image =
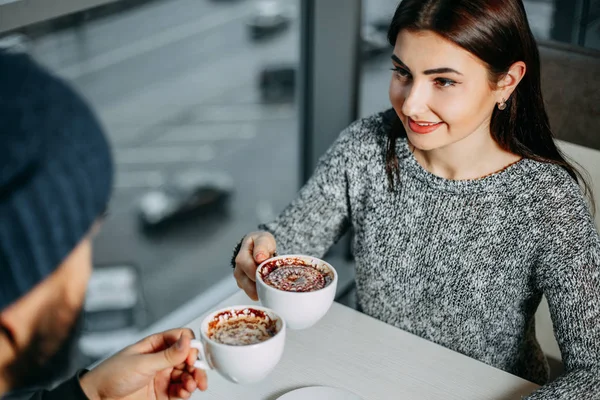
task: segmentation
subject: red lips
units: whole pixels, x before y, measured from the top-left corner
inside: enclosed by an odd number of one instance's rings
[[[418,134],[428,134],[433,132],[439,128],[443,123],[443,122],[434,123],[423,121],[416,122],[410,118],[408,118],[408,122],[410,130]]]

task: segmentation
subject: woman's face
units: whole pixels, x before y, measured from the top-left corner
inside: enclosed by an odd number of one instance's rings
[[[458,142],[473,134],[490,136],[489,129],[492,112],[499,100],[498,93],[491,88],[487,69],[483,62],[462,48],[430,31],[412,32],[404,30],[399,33],[392,58],[393,70],[389,93],[391,102],[405,128],[410,142],[417,148],[423,151],[440,149]]]

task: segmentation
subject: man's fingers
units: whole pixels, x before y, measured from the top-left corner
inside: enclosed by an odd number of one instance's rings
[[[188,399],[191,397],[191,393],[186,390],[181,383],[177,384],[172,384],[169,388],[169,400],[184,399]]]
[[[191,392],[195,391],[198,385],[197,384],[193,377],[189,374],[188,373],[184,373],[182,377],[182,385],[185,390],[191,393]]]
[[[150,372],[157,372],[169,368],[173,368],[185,362],[190,352],[191,339],[188,335],[184,335],[181,329],[181,335],[179,339],[167,349],[149,354],[142,355],[140,359],[140,368],[143,364],[143,370]]]
[[[180,381],[185,372],[186,371],[184,371],[180,369],[173,369],[173,370],[170,375],[171,380],[172,382],[176,382]]]
[[[194,349],[191,349],[188,356],[186,360],[186,364],[190,367],[193,368],[194,363],[197,361],[199,352],[197,349],[193,348]]]
[[[188,328],[176,328],[149,336],[143,339],[126,349],[125,351],[130,354],[149,354],[162,351],[170,347],[179,340],[180,337],[184,336],[194,340],[195,336],[192,330]]]
[[[270,233],[266,232],[262,232],[254,237],[253,258],[256,263],[259,264],[269,258],[273,256],[276,251],[276,243],[274,237]]]
[[[198,389],[202,390],[203,391],[207,389],[208,388],[207,379],[207,375],[205,371],[201,369],[195,369],[192,373],[193,378],[196,383]]]
[[[169,391],[170,397],[181,398],[185,399],[189,398],[196,389],[205,390],[207,389],[206,380],[206,375],[200,370],[195,370],[193,374],[188,372],[184,372],[179,376],[175,378],[172,375],[172,382]]]

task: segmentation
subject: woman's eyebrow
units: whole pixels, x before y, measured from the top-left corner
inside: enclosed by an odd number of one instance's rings
[[[462,76],[463,74],[456,70],[448,67],[442,67],[440,68],[430,69],[423,72],[423,74],[428,75],[439,74],[448,73],[452,73],[457,74]],[[394,62],[395,62],[410,72],[410,68],[407,67],[405,63],[400,60],[396,55],[392,55],[391,57]]]

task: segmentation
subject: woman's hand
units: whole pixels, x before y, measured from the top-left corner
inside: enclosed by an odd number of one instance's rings
[[[258,300],[255,279],[256,270],[259,264],[276,254],[276,241],[272,234],[268,232],[259,231],[250,233],[243,239],[241,247],[235,259],[235,263],[234,276],[239,287],[244,290],[249,297],[254,300]]]
[[[130,346],[108,359],[86,374],[80,380],[80,384],[87,397],[92,400],[161,400],[188,399],[196,389],[207,390],[207,378],[204,371],[193,367],[197,357],[197,349],[192,349],[190,345],[194,335],[190,329],[181,328],[168,331],[147,337],[139,342]]]

